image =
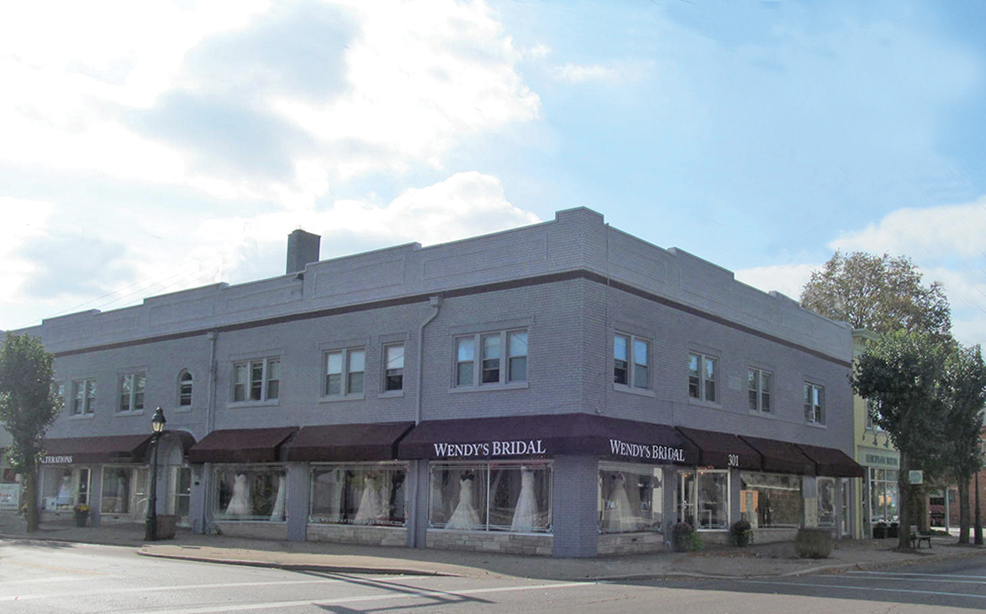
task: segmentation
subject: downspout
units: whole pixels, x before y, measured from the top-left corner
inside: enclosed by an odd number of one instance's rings
[[[206,423],[206,436],[214,430],[216,419],[216,401],[217,367],[216,359],[217,353],[218,331],[214,330],[207,333],[207,338],[210,343],[210,351],[207,392]],[[201,468],[200,482],[203,486],[205,491],[202,498],[201,525],[203,534],[208,534],[212,531],[219,532],[211,521],[210,514],[214,496],[212,483],[214,478],[211,463],[205,463]]]
[[[424,353],[423,349],[425,328],[439,315],[442,302],[441,295],[430,296],[430,305],[433,311],[419,326],[417,345],[417,357],[416,362],[417,372],[415,396],[415,425],[421,424],[422,412],[423,397],[422,393],[423,381],[423,359]],[[420,465],[422,461],[418,461],[417,474],[411,482],[411,500],[415,502],[414,508],[415,512],[424,509],[425,505],[419,505],[419,484],[423,478]],[[413,548],[418,547],[418,537],[417,518],[412,518],[412,525],[408,533],[408,547]]]

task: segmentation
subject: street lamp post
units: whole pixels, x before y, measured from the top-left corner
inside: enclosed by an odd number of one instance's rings
[[[157,540],[157,516],[156,512],[157,500],[157,475],[158,453],[158,441],[165,425],[166,421],[161,407],[157,407],[151,421],[152,429],[153,433],[151,443],[153,449],[151,470],[149,478],[150,484],[150,493],[146,518],[145,531],[145,541],[153,541]]]

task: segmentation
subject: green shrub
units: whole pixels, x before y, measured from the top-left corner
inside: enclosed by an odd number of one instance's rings
[[[753,531],[750,522],[746,520],[739,520],[732,525],[730,531],[730,539],[732,544],[739,547],[744,547],[753,542]]]
[[[821,559],[829,557],[833,549],[833,541],[831,533],[828,529],[813,528],[800,528],[796,536],[795,543],[795,550],[798,557],[803,558]]]
[[[693,535],[695,535],[693,527],[689,524],[684,522],[680,522],[673,525],[672,536],[672,544],[674,552],[685,552],[693,549]]]

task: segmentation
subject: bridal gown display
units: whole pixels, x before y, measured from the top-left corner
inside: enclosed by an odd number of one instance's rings
[[[285,500],[286,496],[285,481],[285,476],[281,474],[278,478],[278,486],[274,506],[270,517],[270,521],[277,522],[285,520]]]
[[[356,524],[371,524],[383,516],[383,501],[377,480],[371,477],[367,477],[364,481],[364,486],[361,498],[354,521]]]
[[[511,525],[511,530],[515,532],[529,532],[535,530],[537,523],[537,509],[536,498],[534,488],[534,475],[532,471],[526,468],[521,470],[521,487]]]
[[[230,515],[244,516],[250,514],[250,506],[248,500],[247,476],[243,474],[235,475],[232,497],[228,505],[225,514]]]
[[[473,479],[466,477],[460,478],[459,501],[452,515],[446,524],[446,529],[463,529],[467,530],[476,528],[481,526],[479,515],[472,503],[473,493]]]
[[[626,532],[634,529],[634,522],[632,518],[632,510],[626,488],[625,477],[621,474],[614,477],[612,490],[610,496],[608,514],[606,525],[607,530],[614,532]]]

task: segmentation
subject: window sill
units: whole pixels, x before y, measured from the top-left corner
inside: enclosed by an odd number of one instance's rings
[[[689,397],[689,404],[692,405],[699,406],[712,409],[723,409],[722,405],[718,403],[694,398],[695,397]]]
[[[279,405],[279,400],[269,400],[267,401],[254,401],[232,402],[228,403],[228,408],[233,409],[247,408],[264,407],[271,407]]]
[[[68,417],[68,419],[73,420],[89,420],[94,418],[95,414],[93,413],[89,413],[87,414],[74,414]]]
[[[142,416],[145,410],[141,409],[140,410],[122,411],[118,411],[114,413],[114,417],[121,417]]]
[[[455,387],[448,390],[450,394],[496,391],[515,390],[524,390],[530,388],[527,382],[520,383],[502,384],[488,384],[477,386],[465,387],[467,386]]]
[[[319,403],[331,403],[351,401],[361,401],[365,400],[365,394],[362,393],[358,394],[329,396],[323,396],[319,398]]]
[[[810,422],[806,422],[805,425],[812,428],[823,429],[827,429],[827,425],[824,423]]]
[[[639,388],[613,383],[613,389],[614,391],[632,394],[640,396],[651,397],[655,397],[656,393],[652,390],[647,388]]]
[[[191,406],[176,406],[172,411],[176,413],[190,413],[194,411],[194,408]]]
[[[773,419],[777,418],[774,412],[768,412],[757,410],[748,410],[748,414],[751,416],[756,416],[764,418]]]
[[[402,390],[395,390],[383,392],[378,394],[376,398],[400,398],[405,396],[403,388]]]

